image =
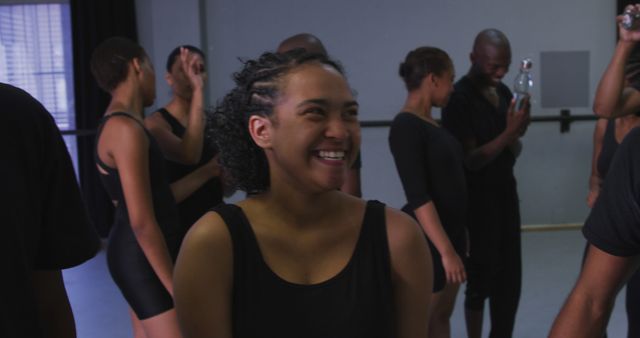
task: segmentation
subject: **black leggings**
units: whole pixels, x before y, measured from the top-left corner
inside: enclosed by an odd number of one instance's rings
[[[522,273],[520,219],[517,195],[508,193],[507,188],[505,193],[494,198],[476,199],[471,208],[469,230],[470,254],[466,268],[468,277],[465,295],[465,309],[473,311],[483,311],[485,299],[489,299],[491,326],[489,338],[508,338],[512,336],[521,290]],[[502,206],[497,209],[496,205]]]
[[[465,308],[474,311],[482,311],[484,307],[484,301],[488,297],[491,322],[490,338],[501,338],[511,337],[513,332],[517,310],[520,298],[522,273],[521,262],[521,251],[519,232],[518,235],[500,244],[502,248],[501,253],[497,258],[489,263],[474,261],[472,254],[467,265],[467,273],[468,279],[465,294]]]

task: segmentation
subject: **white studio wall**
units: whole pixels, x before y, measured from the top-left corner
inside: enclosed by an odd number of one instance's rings
[[[531,57],[534,63],[533,116],[559,115],[560,109],[570,109],[573,115],[591,114],[590,103],[599,78],[607,64],[615,44],[615,3],[592,0],[539,1],[507,0],[455,1],[439,0],[399,0],[395,1],[357,0],[344,1],[244,0],[190,0],[178,2],[163,0],[137,0],[141,39],[159,69],[171,48],[182,42],[200,45],[206,51],[209,74],[209,98],[212,103],[221,98],[232,85],[231,74],[240,68],[239,58],[252,58],[267,50],[274,50],[283,38],[302,32],[314,33],[323,41],[331,55],[341,61],[345,67],[352,87],[357,91],[362,120],[391,120],[402,104],[406,93],[397,74],[398,65],[408,51],[422,45],[438,46],[448,52],[453,59],[458,79],[467,72],[469,65],[468,57],[474,37],[483,28],[497,28],[504,31],[511,41],[513,56],[511,71],[504,80],[510,87],[522,57]],[[569,133],[560,134],[558,123],[533,123],[523,141],[525,147],[516,167],[524,224],[582,222],[587,215],[586,198],[590,168],[593,122],[574,122]],[[542,52],[587,52],[589,105],[578,107],[541,107],[541,56]],[[387,143],[388,128],[363,128],[362,179],[364,198],[377,199],[395,207],[401,207],[405,200]],[[167,102],[160,98],[168,89],[158,85],[158,105]],[[160,70],[158,84],[164,82]]]

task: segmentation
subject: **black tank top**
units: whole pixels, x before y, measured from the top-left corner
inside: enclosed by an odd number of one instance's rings
[[[226,223],[232,238],[234,271],[233,275],[232,324],[234,338],[298,338],[302,337],[311,338],[392,338],[394,330],[393,303],[389,251],[386,230],[384,204],[376,201],[368,201],[359,237],[353,255],[344,269],[335,276],[324,282],[312,285],[293,284],[282,279],[269,268],[263,259],[254,233],[242,209],[234,205],[220,205],[214,209]]]
[[[601,178],[605,178],[609,168],[611,162],[616,152],[619,145],[615,137],[615,118],[607,122],[605,133],[603,137],[602,146],[598,159],[597,164],[597,168]]]
[[[124,116],[134,120],[143,128],[149,140],[149,177],[155,216],[159,226],[164,236],[171,255],[174,260],[177,256],[178,250],[184,233],[180,226],[180,221],[173,194],[170,188],[165,171],[163,156],[155,140],[141,122],[129,114],[121,112],[116,112],[104,117],[100,122],[97,132],[95,145],[94,158],[97,165],[109,174],[99,174],[103,185],[112,200],[117,201],[114,229],[121,226],[130,226],[129,218],[118,170],[107,165],[100,159],[97,149],[102,130],[108,119],[114,116]]]
[[[211,208],[221,203],[223,196],[223,189],[219,177],[214,177],[208,181],[178,205],[181,220],[184,228],[187,229],[192,225]],[[192,172],[212,159],[217,153],[207,135],[205,135],[201,159],[196,165],[187,165],[169,160],[165,160],[169,179],[170,182],[174,182]],[[157,110],[171,127],[172,133],[181,139],[185,132],[185,127],[172,115],[164,108]]]

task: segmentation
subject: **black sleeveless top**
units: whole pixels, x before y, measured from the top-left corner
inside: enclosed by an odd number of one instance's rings
[[[188,229],[203,215],[211,208],[221,203],[223,198],[223,189],[221,181],[217,176],[208,181],[189,196],[185,200],[178,204],[178,208],[183,227]],[[174,182],[187,175],[206,163],[214,157],[217,152],[212,145],[213,143],[205,135],[201,159],[196,165],[188,165],[168,160],[166,162],[167,171],[170,182]],[[181,139],[185,132],[185,127],[173,116],[164,108],[157,110],[171,127],[172,133]]]
[[[389,251],[386,230],[384,204],[376,201],[368,201],[359,237],[353,254],[346,267],[335,276],[319,284],[303,285],[287,282],[275,274],[264,261],[253,230],[241,208],[235,205],[223,204],[213,209],[226,223],[232,238],[234,271],[233,275],[232,324],[234,338],[258,338],[262,337],[297,338],[301,337],[312,338],[389,338],[394,336],[394,315]]]
[[[109,174],[99,174],[103,185],[112,200],[117,202],[116,215],[112,232],[118,232],[119,228],[123,226],[131,228],[126,203],[124,196],[118,170],[107,165],[99,158],[97,149],[102,130],[108,119],[114,116],[124,116],[132,119],[138,123],[144,130],[149,139],[149,177],[153,204],[156,220],[162,232],[171,255],[174,260],[177,256],[179,246],[184,235],[184,231],[180,227],[180,221],[173,194],[167,181],[164,164],[164,158],[158,145],[153,137],[139,120],[128,114],[121,112],[116,112],[104,117],[100,122],[97,132],[95,145],[94,158],[97,165]]]
[[[603,137],[602,146],[597,162],[597,168],[601,178],[604,179],[607,173],[611,162],[616,152],[619,145],[615,137],[615,119],[610,119],[607,123],[606,129]]]

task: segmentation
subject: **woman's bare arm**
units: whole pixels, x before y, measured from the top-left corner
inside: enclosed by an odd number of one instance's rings
[[[231,304],[233,269],[233,255],[231,238],[224,222],[217,213],[209,212],[202,217],[191,229],[184,240],[176,265],[174,278],[175,282],[175,305],[181,329],[185,338],[232,338],[231,313]]]
[[[434,203],[431,201],[413,210],[422,228],[441,255],[446,276],[447,283],[463,283],[466,279],[466,274],[463,262],[455,250],[449,238],[442,225],[436,209]]]
[[[129,215],[130,223],[135,236],[152,268],[168,291],[173,293],[172,280],[173,265],[162,233],[155,217],[149,175],[149,145],[148,138],[142,127],[130,119],[123,117],[112,117],[104,128],[102,136],[108,144],[109,152],[113,158],[120,177],[123,192]]]
[[[193,53],[189,53],[187,49],[182,49],[180,56],[180,66],[188,79],[192,88],[192,94],[189,113],[188,122],[185,128],[185,133],[181,139],[172,133],[170,125],[157,113],[153,114],[145,120],[145,125],[154,136],[161,148],[166,158],[179,163],[188,164],[195,164],[199,162],[202,155],[203,138],[205,125],[203,105],[204,99],[203,89],[204,85],[203,73],[198,70],[203,68],[198,58]]]

